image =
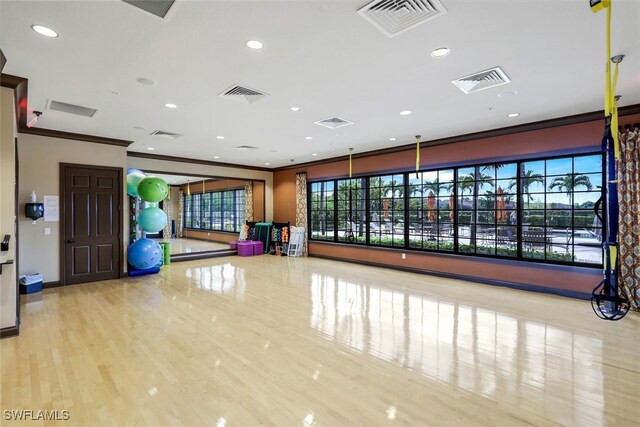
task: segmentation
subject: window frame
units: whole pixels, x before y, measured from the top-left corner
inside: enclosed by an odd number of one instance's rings
[[[183,194],[183,220],[184,228],[188,230],[201,231],[211,231],[227,233],[239,233],[245,221],[245,208],[244,204],[238,206],[238,200],[246,201],[245,188],[234,188],[201,193]],[[204,198],[208,199],[208,212],[205,213],[208,220],[208,225],[204,226],[205,215],[204,208]],[[225,194],[231,208],[228,212],[225,207]],[[219,205],[219,209],[214,209],[215,204]],[[226,224],[225,221],[229,219],[231,222]],[[219,219],[219,224],[215,224],[217,219]],[[234,229],[229,229],[229,224]],[[196,200],[199,206],[196,206]],[[195,225],[193,221],[197,221]]]
[[[339,191],[338,182],[350,181],[348,177],[308,181],[307,202],[309,208],[307,229],[308,241],[316,243],[332,243],[409,251],[444,254],[536,263],[553,264],[593,268],[601,268],[601,261],[576,261],[576,248],[593,246],[575,242],[576,230],[582,228],[601,233],[600,242],[606,241],[606,219],[603,211],[603,224],[599,227],[585,226],[576,228],[576,212],[588,212],[590,208],[578,208],[575,204],[575,194],[585,193],[590,191],[573,186],[569,200],[570,208],[563,209],[571,214],[570,229],[574,236],[569,244],[571,260],[563,260],[553,248],[563,245],[555,242],[548,244],[547,231],[555,228],[547,223],[548,214],[558,211],[558,208],[549,208],[546,197],[548,193],[557,194],[562,192],[549,190],[547,183],[548,177],[555,178],[557,174],[547,175],[547,162],[559,159],[565,159],[570,161],[572,177],[598,174],[602,181],[592,183],[591,193],[598,193],[598,187],[604,188],[605,176],[605,162],[604,155],[600,150],[582,153],[557,155],[531,158],[507,159],[491,162],[463,163],[419,170],[421,187],[424,187],[424,173],[435,173],[438,178],[443,171],[453,171],[451,195],[455,201],[453,218],[451,222],[453,245],[453,250],[440,249],[440,233],[437,237],[436,248],[425,247],[424,232],[420,233],[422,248],[411,246],[410,237],[410,203],[411,199],[427,200],[424,194],[418,197],[410,195],[411,175],[417,172],[385,172],[354,176],[351,181],[366,182],[364,190],[366,206],[363,235],[366,236],[365,241],[357,239],[351,242],[339,235]],[[491,168],[494,191],[493,225],[495,232],[493,253],[480,253],[477,248],[472,252],[464,252],[460,250],[459,210],[460,197],[459,192],[459,171],[466,168],[472,168],[476,171],[480,171],[484,168]],[[404,191],[401,199],[404,204],[404,233],[399,237],[404,239],[403,246],[377,244],[371,243],[371,201],[371,179],[402,175]],[[529,224],[524,224],[525,211],[532,211],[525,204],[525,199],[530,193],[522,191],[524,164],[538,161],[545,162],[542,177],[544,183],[542,188],[544,200],[542,208],[536,209],[544,212],[542,258],[527,257],[524,243],[525,229]],[[312,202],[313,194],[317,197],[318,191],[311,191],[320,182],[333,183],[332,195],[324,199],[333,202],[333,236],[322,240],[313,236],[318,231],[311,228],[315,220]],[[502,189],[512,200],[508,201],[507,218],[500,221],[496,218],[497,212],[496,193],[501,181],[506,185],[508,180],[513,180],[516,188],[512,190]],[[576,158],[599,156],[601,168],[600,172],[576,172]],[[486,190],[472,192],[473,205],[471,211],[473,224],[479,223],[478,212],[483,210],[478,207],[479,200]],[[496,165],[515,165],[516,169],[516,177],[508,178],[500,177]],[[506,241],[507,245],[516,244],[506,250],[500,246],[500,227],[511,230]],[[439,225],[442,208],[437,204],[436,221]],[[516,224],[512,223],[511,212],[516,212]],[[441,194],[436,194],[436,204],[442,198]],[[422,206],[422,215],[426,215],[426,210]],[[356,228],[359,232],[360,223],[358,222]],[[476,231],[474,241],[478,239]],[[479,186],[474,183],[474,190]],[[392,238],[397,238],[398,232]]]

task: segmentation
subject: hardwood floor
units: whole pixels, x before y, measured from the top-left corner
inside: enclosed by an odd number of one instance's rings
[[[21,336],[0,341],[3,425],[20,425],[6,420],[6,410],[68,410],[69,419],[54,422],[26,421],[21,425],[118,426],[138,425],[279,426],[342,426],[407,425],[460,426],[635,425],[640,417],[640,316],[634,312],[618,323],[596,319],[588,302],[318,259],[265,256],[231,257],[171,264],[157,275],[45,290],[41,296],[22,301]]]

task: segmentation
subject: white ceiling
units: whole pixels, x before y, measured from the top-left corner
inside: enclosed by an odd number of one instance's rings
[[[449,12],[390,39],[357,13],[367,1],[195,1],[177,0],[165,21],[118,0],[100,1],[0,1],[0,46],[9,60],[3,72],[29,78],[29,109],[45,111],[37,127],[133,140],[130,150],[145,152],[152,146],[157,154],[250,165],[276,167],[347,154],[350,146],[357,152],[412,143],[420,133],[423,141],[598,110],[602,108],[603,89],[605,13],[592,14],[588,0],[535,0],[469,1],[441,0]],[[640,103],[640,0],[613,0],[613,54],[626,53],[621,69],[617,92],[622,95],[620,106]],[[466,95],[449,81],[496,66],[502,67],[512,83]],[[270,94],[253,104],[244,104],[216,96],[235,83]],[[92,119],[45,109],[50,99],[99,109]],[[354,121],[355,125],[336,130],[319,127],[313,122],[335,116]],[[44,38],[31,30],[32,23],[51,27],[61,35],[55,39]],[[185,135],[175,141],[147,135],[156,129]],[[451,49],[449,57],[433,59],[429,52],[443,45]],[[254,52],[244,45],[251,38],[264,42],[264,49]],[[137,76],[157,80],[157,86],[145,86],[136,81]],[[240,144],[260,147],[252,151],[235,150]],[[517,96],[497,97],[503,91],[518,91]],[[164,107],[165,102],[178,104],[174,111]],[[513,120],[506,117],[512,111],[522,114]],[[413,115],[400,116],[400,110],[413,110]],[[290,112],[290,106],[301,106],[300,112]]]
[[[188,176],[169,174],[147,173],[148,176],[152,176],[160,178],[164,180],[167,184],[176,186],[184,184],[188,182],[193,183],[201,183],[203,179],[206,180],[212,180],[212,178],[199,177],[193,176]]]

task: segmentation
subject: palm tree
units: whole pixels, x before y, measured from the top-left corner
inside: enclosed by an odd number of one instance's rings
[[[523,195],[526,195],[527,199],[527,207],[534,197],[530,194],[530,187],[534,184],[544,184],[544,178],[541,174],[537,173],[533,170],[529,169],[521,175],[521,190]],[[509,187],[510,192],[517,185],[516,182],[512,182]]]
[[[556,177],[551,183],[548,188],[551,190],[557,188],[561,191],[565,192],[569,197],[576,188],[580,187],[584,187],[588,190],[592,190],[593,186],[588,176],[586,175],[574,175],[568,174],[561,177]]]

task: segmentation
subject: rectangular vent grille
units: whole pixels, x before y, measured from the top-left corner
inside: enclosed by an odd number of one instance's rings
[[[331,118],[330,118],[315,122],[315,124],[332,129],[336,129],[341,127],[348,126],[353,124],[353,122],[337,117],[333,117]]]
[[[246,104],[250,104],[255,102],[268,95],[265,93],[260,91],[237,85],[235,85],[218,94],[221,97],[234,100],[239,101]]]
[[[393,37],[408,30],[446,13],[446,9],[439,0],[374,0],[358,10],[360,15],[389,37]]]
[[[258,147],[246,145],[240,145],[242,146],[234,147],[238,150],[249,151],[258,149]]]
[[[90,108],[71,104],[66,103],[53,100],[51,100],[49,106],[50,110],[58,111],[70,114],[78,115],[86,117],[92,117],[97,113],[97,109]]]
[[[126,3],[159,17],[164,18],[176,0],[121,0]]]
[[[169,132],[159,130],[155,130],[149,135],[154,136],[156,136],[171,139],[176,139],[181,137],[182,135],[180,134]]]
[[[496,67],[491,69],[480,72],[457,79],[451,82],[466,94],[510,83],[510,80],[500,67]]]

